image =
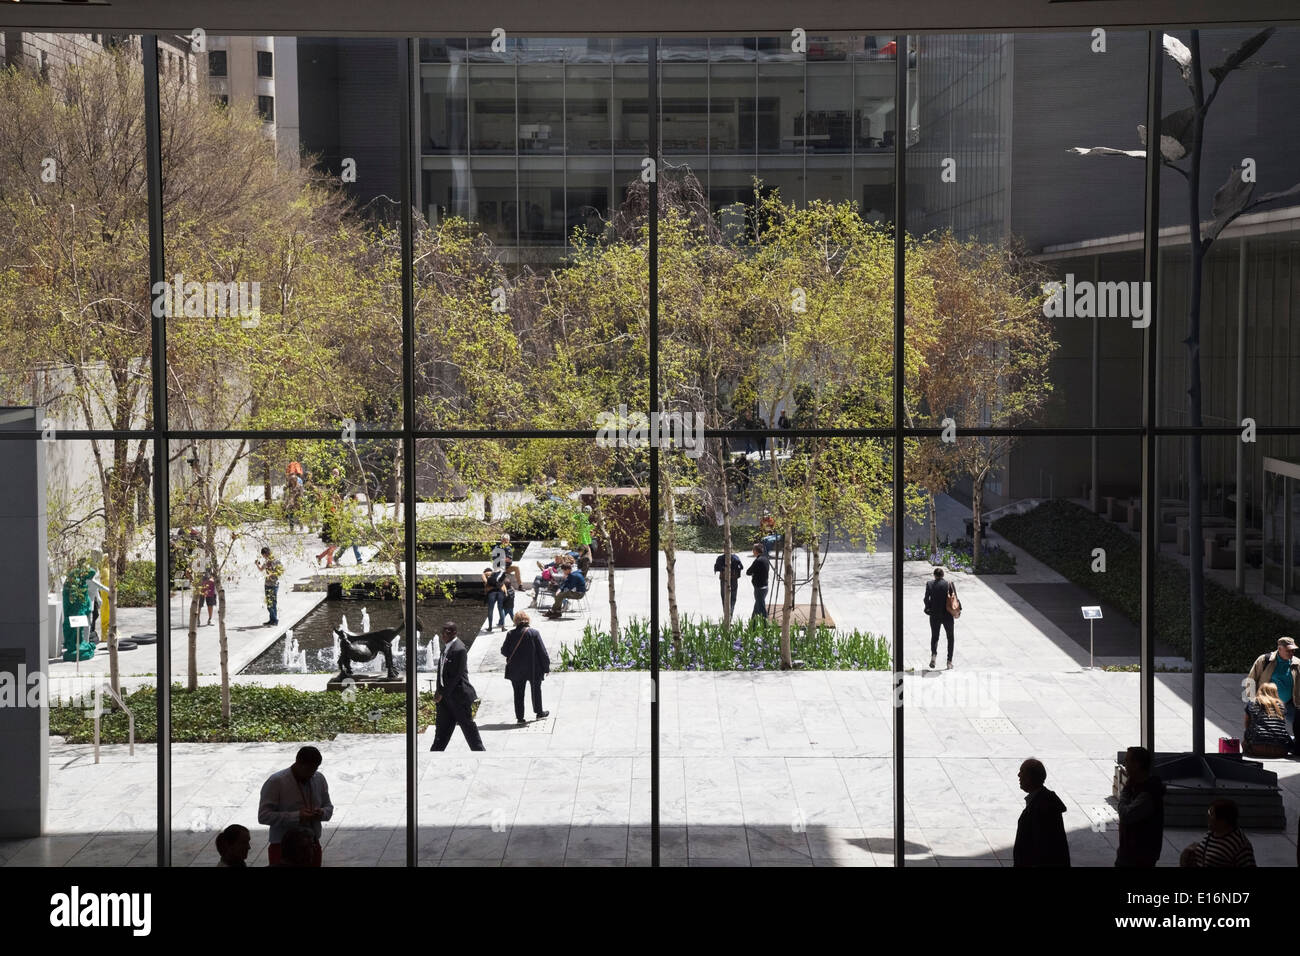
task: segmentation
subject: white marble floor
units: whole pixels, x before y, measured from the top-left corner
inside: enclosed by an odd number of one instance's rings
[[[1022,554],[1016,578],[955,576],[967,611],[957,625],[957,670],[929,672],[929,623],[919,609],[928,564],[905,564],[904,692],[904,852],[908,865],[1007,865],[1022,800],[1015,777],[1020,760],[1035,755],[1048,766],[1048,783],[1068,805],[1066,824],[1076,865],[1111,865],[1117,836],[1108,799],[1115,753],[1138,740],[1138,675],[1087,670],[1087,653],[1008,588],[1010,581],[1060,581],[1051,571]],[[664,673],[660,685],[660,808],[662,861],[678,865],[890,865],[893,860],[893,690],[888,673],[794,671],[782,673]],[[470,656],[487,753],[471,754],[457,733],[447,753],[419,753],[417,860],[424,865],[642,865],[649,862],[651,686],[648,675],[628,672],[553,674],[544,684],[548,719],[517,729],[496,632],[476,641]],[[0,843],[0,865],[153,865],[156,859],[155,747],[105,747],[102,764],[93,765],[90,747],[52,742],[47,836]],[[343,736],[319,742],[337,813],[325,828],[327,865],[402,865],[406,859],[406,768],[401,737]],[[266,829],[256,824],[258,790],[266,775],[290,763],[297,744],[173,744],[173,863],[211,866],[215,830],[237,821],[253,829],[255,859],[264,860]],[[831,554],[822,577],[826,606],[839,625],[889,635],[891,615],[889,555]],[[1190,745],[1190,676],[1157,674],[1157,746],[1182,751]],[[685,613],[717,615],[718,594],[711,553],[678,555],[678,604]],[[1207,677],[1206,740],[1241,731],[1238,677]],[[540,626],[551,653],[609,615],[605,578],[599,577],[587,613]],[[641,568],[616,575],[620,618],[647,614],[649,571]],[[1296,852],[1294,823],[1283,833],[1251,833],[1261,863],[1292,866]],[[1288,821],[1300,811],[1300,763],[1269,761],[1283,785]],[[1198,834],[1168,832],[1166,864]],[[749,607],[743,578],[738,612]]]

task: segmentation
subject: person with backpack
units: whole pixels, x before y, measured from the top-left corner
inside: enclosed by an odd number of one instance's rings
[[[924,613],[930,617],[931,641],[931,657],[929,666],[932,670],[936,665],[940,626],[945,630],[947,639],[947,669],[953,669],[954,637],[954,622],[961,612],[961,605],[956,592],[955,586],[944,578],[944,568],[935,567],[933,580],[927,582],[924,598]]]

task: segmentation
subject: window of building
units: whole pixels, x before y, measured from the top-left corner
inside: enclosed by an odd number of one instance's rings
[[[273,53],[269,51],[257,51],[257,76],[262,77],[269,78],[273,76]]]
[[[216,94],[215,99],[222,107],[228,107],[229,103],[229,96],[226,94]]]
[[[274,119],[274,97],[267,95],[259,95],[257,98],[259,114],[264,122],[272,122]]]
[[[208,57],[209,75],[215,77],[224,77],[228,75],[227,70],[227,51],[221,50],[209,51]]]

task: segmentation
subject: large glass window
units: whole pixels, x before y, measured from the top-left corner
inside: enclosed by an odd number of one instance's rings
[[[1297,30],[1170,30],[1165,48],[1156,287],[1146,285],[1147,33],[1139,31],[645,38],[300,38],[275,58],[249,44],[203,53],[175,36],[158,41],[160,138],[146,139],[141,41],[3,32],[0,142],[0,429],[20,429],[0,478],[16,559],[0,577],[0,616],[20,606],[0,674],[40,672],[49,696],[36,708],[0,708],[0,769],[19,783],[0,796],[0,863],[154,863],[163,825],[173,864],[211,863],[217,830],[242,823],[260,862],[302,821],[330,864],[429,864],[649,864],[654,807],[663,864],[1009,865],[1026,782],[1045,767],[1076,866],[1114,863],[1116,755],[1147,733],[1164,755],[1243,730],[1240,675],[1292,627],[1300,600],[1300,399],[1293,384],[1294,233]],[[280,818],[262,788],[306,746],[320,750],[332,813]],[[1293,848],[1266,813],[1249,823],[1260,861],[1288,860]],[[150,200],[163,215],[164,278],[150,288]],[[153,350],[164,337],[167,412],[154,420]],[[1194,662],[1205,668],[1205,723],[1195,727]],[[414,792],[405,787],[408,734],[422,742]],[[282,773],[309,805],[324,808],[324,788]],[[1167,822],[1174,850],[1193,838],[1189,816]],[[169,693],[171,736],[159,741],[155,707]],[[149,196],[146,156],[161,156],[160,193]],[[170,808],[157,805],[158,768],[171,768]],[[1159,674],[1139,669],[1144,625]]]

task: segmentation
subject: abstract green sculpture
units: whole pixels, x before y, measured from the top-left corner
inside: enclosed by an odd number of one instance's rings
[[[91,616],[98,599],[98,591],[107,589],[98,580],[98,569],[92,565],[88,558],[83,557],[69,571],[65,579],[62,596],[63,610],[63,661],[86,660],[94,657],[96,646],[94,622]],[[69,623],[72,616],[83,615],[92,620],[89,628],[73,627]]]

